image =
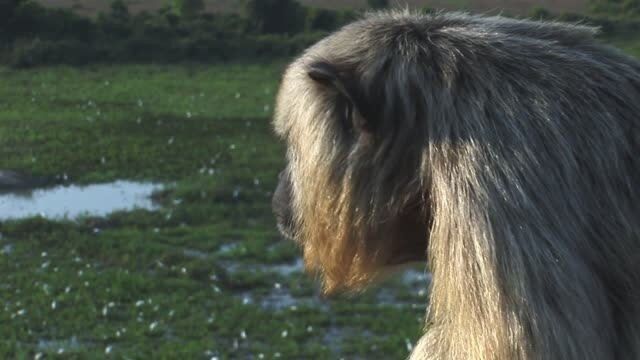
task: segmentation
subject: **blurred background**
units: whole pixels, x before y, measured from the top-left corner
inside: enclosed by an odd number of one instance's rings
[[[424,12],[447,9],[585,23],[601,27],[601,41],[610,43],[635,56],[640,56],[640,0],[441,0],[425,1],[343,0],[128,0],[0,0],[0,289],[0,358],[5,359],[393,359],[405,358],[422,331],[430,278],[423,265],[400,273],[368,292],[325,299],[319,296],[317,283],[303,272],[297,248],[279,237],[270,208],[270,197],[284,160],[283,146],[275,138],[269,124],[279,78],[287,62],[306,47],[371,8],[408,7]]]

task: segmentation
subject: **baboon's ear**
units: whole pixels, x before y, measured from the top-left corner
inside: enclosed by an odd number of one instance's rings
[[[309,77],[315,81],[334,88],[351,101],[354,102],[356,96],[355,91],[348,86],[346,79],[342,76],[334,65],[326,62],[318,61],[309,65],[307,72]]]
[[[329,84],[333,84],[338,78],[338,72],[336,68],[332,65],[326,62],[322,62],[318,61],[310,64],[307,71],[310,78],[318,82]]]
[[[365,111],[368,107],[359,94],[356,86],[343,75],[339,71],[335,66],[327,62],[319,61],[309,64],[307,71],[308,76],[315,81],[322,84],[333,88],[339,92],[355,109],[361,116],[353,116],[354,125],[357,129],[369,131],[371,126],[367,121],[367,115]]]

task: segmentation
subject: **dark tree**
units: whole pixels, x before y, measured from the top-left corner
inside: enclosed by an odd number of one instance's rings
[[[204,11],[205,7],[204,0],[171,0],[171,6],[174,13],[175,14],[182,17],[193,17],[198,15]]]
[[[25,0],[0,0],[0,39],[5,38],[6,34],[6,30],[5,28],[14,14],[15,10],[21,3],[25,2]]]
[[[128,7],[123,0],[115,0],[111,3],[110,10],[110,16],[115,20],[125,22],[129,21],[130,15]]]
[[[339,25],[341,21],[339,12],[326,9],[313,8],[308,11],[306,19],[306,29],[310,31],[331,31],[336,29]]]
[[[387,0],[367,0],[369,7],[376,9],[380,9],[387,8],[389,5],[389,1]]]
[[[303,30],[305,24],[306,10],[297,1],[291,0],[247,0],[245,4],[245,14],[248,18],[252,28],[259,32],[266,33],[287,34],[297,33]]]

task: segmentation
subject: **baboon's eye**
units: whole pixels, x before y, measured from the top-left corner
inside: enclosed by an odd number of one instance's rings
[[[343,113],[341,117],[340,121],[345,133],[352,134],[354,129],[353,125],[354,107],[348,99],[344,99],[341,101],[341,105]]]
[[[351,126],[352,122],[353,111],[352,105],[347,100],[345,107],[345,111],[344,118],[346,125]]]

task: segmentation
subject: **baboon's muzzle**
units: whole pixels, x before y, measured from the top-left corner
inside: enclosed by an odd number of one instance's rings
[[[291,199],[291,183],[288,169],[284,169],[279,176],[279,181],[273,196],[272,199],[272,208],[276,218],[278,228],[281,234],[290,240],[294,239],[293,219]]]

